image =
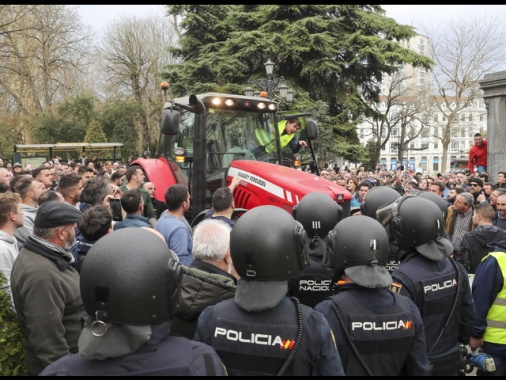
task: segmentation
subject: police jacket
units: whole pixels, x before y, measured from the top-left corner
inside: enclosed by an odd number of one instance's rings
[[[99,360],[89,360],[78,354],[65,356],[47,367],[40,375],[45,376],[109,376],[118,375],[141,376],[214,376],[226,375],[226,371],[215,351],[209,346],[180,337],[169,336],[170,324],[163,323],[158,325],[152,325],[152,334],[149,340],[137,350],[127,355],[111,359]]]
[[[294,277],[290,281],[290,288],[289,292],[291,296],[297,297],[302,304],[312,307],[316,306],[321,301],[332,294],[333,290],[333,281],[334,273],[332,270],[322,267],[322,257],[311,255],[309,255],[310,266],[302,270],[300,274]]]
[[[238,307],[232,298],[205,309],[199,317],[195,340],[206,343],[213,347],[218,353],[230,375],[275,375],[280,371],[291,352],[295,350],[294,359],[283,375],[292,376],[331,375],[344,375],[340,359],[328,323],[322,314],[305,305],[301,305],[302,317],[302,338],[299,343],[296,339],[299,326],[297,310],[294,301],[285,296],[274,308],[257,312],[248,312]]]
[[[355,284],[345,284],[339,286],[336,294],[317,305],[314,309],[322,312],[328,321],[335,336],[340,356],[347,376],[363,376],[369,374],[360,362],[346,337],[347,333],[355,345],[360,355],[374,376],[418,376],[430,374],[430,366],[426,353],[424,326],[419,312],[415,304],[406,297],[391,292],[386,288],[365,288]],[[345,332],[334,311],[332,301],[338,305],[343,321],[348,333]]]
[[[200,314],[207,306],[212,305],[234,296],[236,287],[236,280],[230,275],[214,265],[195,259],[190,265],[190,267],[181,266],[183,274],[179,299],[179,305],[175,316],[172,323],[171,334],[185,337],[193,339],[197,325],[197,320]]]
[[[430,360],[442,357],[458,350],[458,342],[468,344],[472,331],[475,315],[474,303],[467,273],[462,265],[448,258],[439,261],[431,260],[421,255],[415,250],[409,250],[397,270],[392,273],[393,281],[402,285],[400,293],[412,299],[418,307],[424,323],[427,348],[427,352]],[[450,322],[444,327],[447,320],[451,312]]]

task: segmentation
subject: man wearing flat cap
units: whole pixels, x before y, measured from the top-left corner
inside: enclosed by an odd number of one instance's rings
[[[82,213],[70,204],[54,201],[43,202],[38,209],[34,222],[33,233],[28,237],[13,266],[11,276],[11,287],[15,307],[25,340],[27,352],[25,362],[29,375],[36,376],[49,364],[64,356],[77,352],[77,344],[81,329],[81,318],[85,313],[79,289],[79,274],[73,266],[75,259],[69,250],[75,239],[75,224],[83,219]]]

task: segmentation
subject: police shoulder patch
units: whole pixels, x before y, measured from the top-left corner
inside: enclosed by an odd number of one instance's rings
[[[401,290],[403,286],[401,283],[393,282],[392,282],[389,289],[392,293],[400,293]]]

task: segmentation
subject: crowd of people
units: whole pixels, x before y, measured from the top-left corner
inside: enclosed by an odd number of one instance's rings
[[[408,169],[367,171],[362,167],[352,170],[328,166],[319,175],[346,187],[352,195],[351,215],[343,219],[343,208],[323,192],[308,193],[290,213],[276,206],[259,206],[236,216],[233,193],[242,182],[236,178],[212,194],[212,207],[193,228],[184,217],[192,202],[187,185],[177,184],[165,189],[165,202],[154,199],[155,186],[139,167],[87,158],[84,154],[77,163],[47,162],[36,168],[16,166],[10,170],[0,166],[0,270],[8,280],[4,290],[20,323],[26,349],[26,370],[29,375],[368,375],[461,375],[465,360],[462,352],[482,348],[495,360],[496,371],[478,370],[477,375],[504,375],[506,371],[506,318],[504,314],[506,259],[506,172],[499,172],[494,182],[479,164],[474,174],[461,172],[426,175]],[[119,199],[123,210],[116,221],[110,204]]]

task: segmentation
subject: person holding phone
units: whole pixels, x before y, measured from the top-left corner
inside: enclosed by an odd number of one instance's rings
[[[130,189],[123,193],[120,199],[121,203],[121,208],[126,212],[126,216],[123,220],[115,222],[113,229],[115,231],[119,229],[133,227],[147,227],[151,228],[150,222],[147,218],[143,216],[144,204],[143,198],[140,189]],[[112,202],[110,207],[114,207]]]

